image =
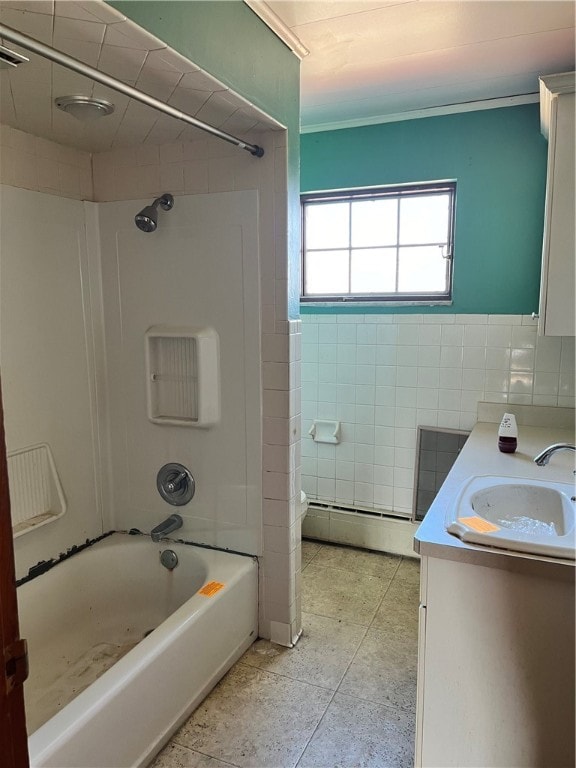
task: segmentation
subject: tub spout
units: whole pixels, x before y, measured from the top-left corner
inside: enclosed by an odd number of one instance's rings
[[[177,514],[172,514],[154,528],[152,530],[150,534],[152,541],[157,542],[162,538],[182,527],[183,523],[182,517]]]

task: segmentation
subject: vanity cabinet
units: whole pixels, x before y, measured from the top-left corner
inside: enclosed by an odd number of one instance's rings
[[[574,568],[563,564],[508,556],[503,567],[487,567],[474,563],[474,552],[467,562],[428,556],[422,556],[417,709],[416,767],[462,768],[483,766],[561,768],[575,764],[574,741]]]
[[[540,101],[541,129],[548,142],[548,157],[539,318],[539,334],[553,336],[574,336],[575,332],[575,113],[575,72],[540,77]]]

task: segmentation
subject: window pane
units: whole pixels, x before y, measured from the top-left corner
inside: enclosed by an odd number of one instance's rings
[[[399,274],[398,291],[408,293],[445,292],[447,287],[446,282],[448,261],[442,257],[443,249],[437,246],[429,247],[407,247],[399,249]]]
[[[396,258],[396,248],[382,248],[378,249],[352,250],[351,292],[360,294],[373,293],[390,293],[395,292]]]
[[[349,202],[344,202],[307,205],[305,221],[306,249],[346,248],[349,244]]]
[[[397,244],[397,220],[398,202],[396,198],[361,201],[354,201],[351,205],[351,247],[373,247]]]
[[[448,297],[451,292],[451,262],[442,256],[453,242],[452,221],[456,187],[454,182],[424,183],[417,188],[412,185],[375,189],[339,191],[338,196],[306,195],[302,198],[304,222],[303,258],[304,268],[303,290],[304,300],[315,301],[356,295],[366,300],[397,298],[413,295],[423,300]]]
[[[305,295],[315,294],[319,295],[349,293],[349,273],[348,250],[332,250],[330,251],[316,251],[305,253]]]
[[[450,194],[440,194],[436,195],[420,195],[413,197],[400,198],[400,234],[399,241],[401,245],[447,242],[448,236]]]

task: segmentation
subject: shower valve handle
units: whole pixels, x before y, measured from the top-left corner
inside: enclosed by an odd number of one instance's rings
[[[163,466],[159,471],[157,477],[157,488],[162,498],[171,505],[177,506],[181,506],[188,503],[193,497],[195,492],[195,481],[189,470],[181,464],[177,463],[170,463]]]
[[[183,481],[187,478],[189,473],[187,471],[183,471],[176,477],[165,485],[166,490],[171,493],[173,493],[178,490]]]

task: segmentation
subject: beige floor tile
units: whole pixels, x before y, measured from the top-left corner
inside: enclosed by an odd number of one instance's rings
[[[228,768],[232,763],[225,763],[174,743],[170,742],[157,757],[155,761],[151,764],[150,768]]]
[[[401,561],[399,556],[346,547],[342,547],[331,545],[324,545],[314,559],[314,564],[347,570],[347,571],[391,578],[393,577]]]
[[[321,549],[322,545],[314,541],[302,540],[302,566],[306,565],[311,562]]]
[[[333,695],[331,691],[237,663],[182,727],[173,739],[176,743],[244,768],[293,768],[325,711]]]
[[[400,634],[416,635],[418,630],[419,602],[419,585],[399,580],[395,577],[387,591],[372,623],[372,628],[379,628],[383,629],[390,628]]]
[[[417,639],[415,634],[409,638],[405,633],[400,635],[394,630],[369,629],[344,677],[338,691],[345,694],[414,712],[416,700]]]
[[[410,714],[374,703],[336,694],[315,734],[298,763],[298,768],[412,768],[414,756],[414,721]]]
[[[403,557],[397,572],[396,577],[397,579],[415,584],[419,584],[420,576],[420,563],[419,559]]]
[[[303,633],[295,648],[286,648],[262,639],[255,642],[241,660],[245,664],[289,677],[298,680],[334,690],[338,687],[348,666],[359,646],[366,632],[365,627],[326,617],[302,613]]]
[[[337,619],[369,627],[384,594],[391,583],[387,578],[360,573],[354,573],[338,569],[317,566],[314,561],[302,572],[302,607],[305,612]]]

